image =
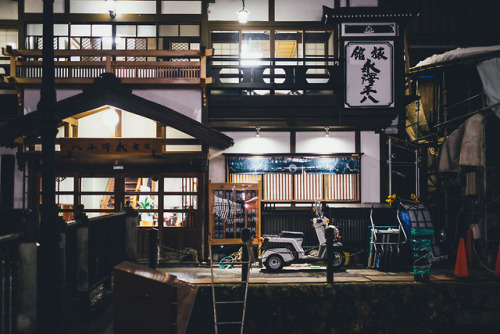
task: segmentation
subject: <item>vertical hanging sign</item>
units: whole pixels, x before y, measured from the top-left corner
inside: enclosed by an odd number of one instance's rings
[[[367,42],[349,41],[345,41],[345,56],[346,60],[345,75],[346,86],[344,108],[381,108],[394,107],[394,64],[393,66],[394,45],[394,41]]]

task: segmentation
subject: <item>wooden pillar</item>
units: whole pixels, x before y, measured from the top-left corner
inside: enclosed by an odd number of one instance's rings
[[[37,322],[38,332],[55,334],[64,332],[63,323],[64,316],[63,297],[63,250],[61,246],[61,220],[58,216],[58,208],[55,203],[55,142],[58,120],[56,116],[56,110],[57,104],[55,88],[55,80],[53,38],[54,34],[53,21],[53,0],[43,0],[43,62],[42,66],[43,72],[41,91],[41,97],[37,107],[40,112],[39,124],[42,141],[42,195],[41,218],[39,240],[38,295]]]
[[[15,160],[15,156],[10,154],[6,154],[1,156],[1,175],[0,186],[1,184],[0,193],[0,208],[13,209],[14,205],[14,176]]]

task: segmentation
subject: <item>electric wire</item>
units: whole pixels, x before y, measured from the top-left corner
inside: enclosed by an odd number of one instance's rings
[[[492,273],[494,273],[494,270],[491,269],[486,266],[482,261],[476,249],[475,242],[472,242],[473,248],[475,254],[477,259],[483,268],[488,271]]]

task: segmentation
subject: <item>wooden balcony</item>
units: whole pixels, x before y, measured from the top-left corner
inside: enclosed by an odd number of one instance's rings
[[[91,84],[95,78],[106,72],[112,73],[124,83],[138,85],[204,85],[211,82],[211,78],[206,77],[206,57],[211,56],[212,50],[208,49],[200,51],[196,50],[182,51],[160,50],[54,50],[55,64],[55,85],[68,84]],[[8,48],[3,53],[10,56],[10,74],[3,79],[14,85],[40,85],[42,78],[42,50],[15,50]]]

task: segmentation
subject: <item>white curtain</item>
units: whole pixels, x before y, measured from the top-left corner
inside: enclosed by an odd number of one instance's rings
[[[479,73],[483,85],[483,89],[488,99],[488,105],[491,106],[500,103],[500,58],[494,58],[482,62],[477,65],[477,69]],[[498,106],[492,109],[500,119],[500,106]]]
[[[456,171],[459,166],[484,166],[484,151],[483,147],[484,137],[483,132],[484,116],[481,114],[476,114],[468,119],[456,130],[451,133],[442,144],[439,157],[439,172],[445,172]]]

